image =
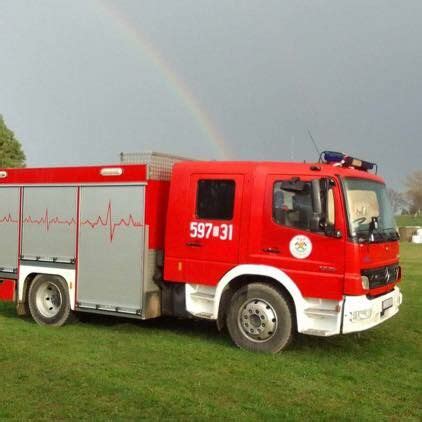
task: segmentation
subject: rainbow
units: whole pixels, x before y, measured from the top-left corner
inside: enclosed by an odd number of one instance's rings
[[[158,49],[154,46],[141,30],[133,24],[127,16],[126,16],[112,4],[105,0],[97,0],[96,2],[101,10],[110,17],[113,22],[121,31],[129,42],[140,48],[149,61],[155,66],[164,78],[169,86],[182,100],[186,107],[194,117],[201,129],[216,148],[217,148],[222,159],[227,159],[233,156],[223,136],[219,132],[209,115],[184,81],[171,67],[165,60]]]

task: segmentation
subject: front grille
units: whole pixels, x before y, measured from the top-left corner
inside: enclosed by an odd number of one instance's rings
[[[364,270],[362,271],[362,275],[368,277],[369,281],[369,288],[371,289],[381,287],[391,283],[395,282],[399,279],[400,275],[400,267],[397,263],[393,265],[387,266],[379,268]]]

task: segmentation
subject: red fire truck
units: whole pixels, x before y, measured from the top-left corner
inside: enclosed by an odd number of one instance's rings
[[[323,152],[318,163],[190,161],[153,153],[143,156],[142,163],[79,167],[2,169],[0,176],[0,298],[16,301],[18,314],[30,314],[38,324],[61,326],[77,311],[146,319],[167,315],[215,320],[220,328],[226,327],[236,346],[254,351],[277,352],[287,347],[296,333],[326,336],[362,331],[382,323],[398,312],[403,297],[397,285],[401,278],[398,235],[383,181],[376,173],[374,164],[333,152]]]

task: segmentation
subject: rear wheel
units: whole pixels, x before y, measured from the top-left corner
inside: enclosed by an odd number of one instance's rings
[[[294,318],[294,313],[288,300],[276,289],[269,285],[261,283],[252,283],[242,287],[235,292],[231,300],[226,322],[229,333],[234,343],[239,347],[252,351],[259,352],[276,353],[286,348],[291,342],[294,336],[295,329]]]
[[[31,315],[36,322],[41,325],[48,325],[59,326],[63,325],[71,319],[72,315],[70,304],[68,288],[64,280],[60,277],[48,275],[39,275],[34,278],[29,290],[29,308]]]

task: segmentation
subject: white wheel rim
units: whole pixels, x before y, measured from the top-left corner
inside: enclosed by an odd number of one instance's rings
[[[44,281],[38,288],[36,294],[36,304],[37,308],[41,315],[47,318],[51,318],[57,315],[61,309],[62,301],[62,296],[60,291],[56,285],[48,281]]]
[[[259,298],[255,298],[253,299],[249,299],[243,303],[238,312],[238,325],[242,333],[250,340],[257,342],[264,342],[269,340],[274,336],[278,326],[278,320],[277,315],[272,305],[268,302]]]

